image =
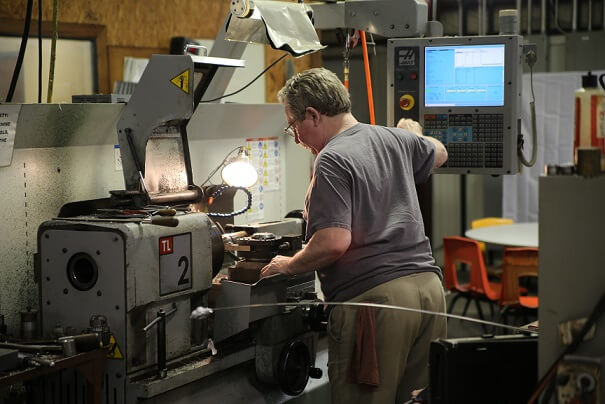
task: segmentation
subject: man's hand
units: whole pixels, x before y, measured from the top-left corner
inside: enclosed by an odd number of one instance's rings
[[[282,273],[287,275],[290,274],[288,267],[292,257],[278,255],[278,256],[274,257],[269,264],[262,268],[261,273],[261,277],[267,277],[274,274],[278,273]]]
[[[401,118],[397,124],[397,128],[404,129],[408,130],[420,136],[424,135],[423,134],[422,128],[420,124],[416,121],[411,119],[405,118]]]
[[[347,229],[336,227],[335,228],[329,227],[317,231],[311,238],[304,249],[297,252],[293,257],[283,256],[277,256],[273,258],[269,264],[262,268],[261,273],[261,277],[266,277],[278,273],[282,273],[288,275],[295,275],[314,271],[330,265],[340,258],[348,249],[351,243],[351,232]]]
[[[430,136],[424,136],[423,132],[422,127],[417,121],[411,119],[401,118],[397,124],[397,128],[404,129],[416,134],[416,135],[424,137],[435,145],[435,151],[434,168],[437,168],[444,164],[447,160],[448,156],[447,150],[443,144],[438,140]]]

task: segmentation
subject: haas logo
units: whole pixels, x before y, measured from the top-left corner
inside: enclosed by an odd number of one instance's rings
[[[399,51],[398,55],[399,63],[400,66],[412,66],[416,64],[416,53],[414,49],[408,48],[409,49],[404,49]]]

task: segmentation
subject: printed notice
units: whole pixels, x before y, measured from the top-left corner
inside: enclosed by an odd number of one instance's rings
[[[259,182],[249,189],[252,195],[252,204],[246,214],[246,222],[261,222],[264,218],[264,189],[263,185]]]
[[[272,191],[279,190],[280,186],[279,174],[280,172],[280,158],[279,151],[280,143],[278,137],[271,137],[267,138],[250,138],[246,139],[248,145],[246,145],[251,162],[257,169],[259,177],[259,183],[263,186],[265,191]]]
[[[0,105],[0,167],[11,165],[14,147],[14,142],[17,123],[21,106],[22,105]]]

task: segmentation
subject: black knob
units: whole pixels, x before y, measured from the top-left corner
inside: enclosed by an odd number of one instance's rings
[[[320,368],[312,367],[309,370],[309,377],[315,379],[319,379],[323,376],[323,372]]]

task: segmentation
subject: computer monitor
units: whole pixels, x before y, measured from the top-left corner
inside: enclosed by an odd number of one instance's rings
[[[388,125],[396,125],[401,118],[413,118],[424,126],[424,134],[441,140],[448,148],[448,160],[437,173],[476,174],[513,174],[518,172],[517,139],[520,130],[521,58],[522,37],[518,36],[478,36],[473,37],[390,39],[387,46],[388,69],[387,74],[387,115]]]
[[[496,106],[500,107],[504,105],[504,64],[505,48],[503,44],[495,44],[491,45],[461,45],[427,46],[424,50],[425,67],[424,72],[424,79],[425,107]]]

